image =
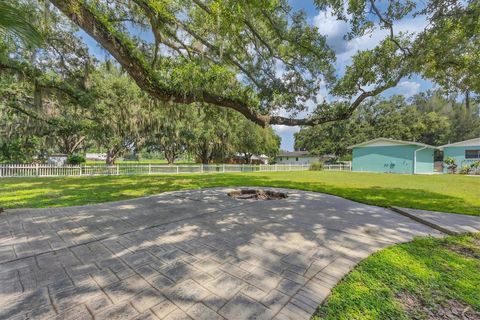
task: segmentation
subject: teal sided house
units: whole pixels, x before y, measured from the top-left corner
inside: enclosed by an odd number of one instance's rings
[[[475,162],[480,160],[480,137],[477,138],[459,142],[449,144],[439,147],[443,152],[443,157],[444,161],[449,158],[454,158],[457,165],[459,169],[466,165],[470,165]],[[448,172],[446,166],[444,166],[444,172]]]
[[[434,173],[434,152],[436,147],[420,143],[396,140],[385,138],[378,138],[373,140],[348,147],[352,150],[352,171],[395,173],[411,174],[422,173]]]

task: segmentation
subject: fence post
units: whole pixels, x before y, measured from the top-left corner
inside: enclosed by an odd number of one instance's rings
[[[176,168],[176,172],[178,175],[179,171],[179,167],[177,164]]]
[[[36,175],[38,178],[39,174],[39,165],[37,162],[35,168]]]
[[[200,173],[203,173],[204,169],[203,171],[203,164],[200,164]]]
[[[243,174],[244,170],[244,165],[242,162],[241,167],[241,171]]]
[[[149,164],[148,167],[148,174],[151,174],[151,164]]]
[[[350,160],[349,165],[349,171],[352,171],[352,163]]]
[[[119,169],[119,165],[117,163],[116,168],[116,175],[119,175],[120,173]]]
[[[222,173],[225,173],[225,164],[222,164]]]
[[[79,170],[79,175],[82,176],[82,166],[80,163]]]

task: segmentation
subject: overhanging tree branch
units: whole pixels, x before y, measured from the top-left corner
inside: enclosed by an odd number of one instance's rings
[[[38,88],[51,89],[56,90],[64,94],[74,101],[80,104],[86,103],[87,95],[85,92],[65,81],[57,80],[52,77],[48,77],[40,70],[24,63],[19,63],[10,59],[2,59],[0,62],[0,73],[5,72],[19,75],[34,81]]]
[[[260,125],[265,126],[269,124],[293,126],[302,125],[314,125],[346,118],[366,99],[375,95],[395,85],[400,80],[388,81],[385,85],[381,85],[370,91],[362,92],[347,108],[348,112],[338,112],[333,115],[326,115],[322,116],[316,115],[308,118],[296,119],[259,113],[256,108],[240,98],[235,98],[213,93],[205,90],[197,92],[188,91],[184,88],[176,88],[168,86],[158,78],[158,75],[148,62],[142,58],[141,53],[136,47],[135,43],[128,37],[109,25],[107,20],[81,0],[49,0],[63,13],[92,37],[110,53],[130,75],[137,84],[141,88],[153,97],[163,101],[182,104],[190,104],[196,102],[202,102],[221,107],[230,108],[242,114],[248,119]],[[143,3],[144,10],[149,10],[148,1],[137,0],[136,3]],[[157,25],[166,22],[156,21]],[[197,5],[202,3],[196,0]],[[272,24],[273,29],[277,27]]]
[[[96,17],[95,13],[87,7],[83,1],[75,0],[50,0],[54,5],[75,23],[91,36],[115,57],[115,58],[130,75],[139,86],[141,88],[157,99],[164,101],[185,104],[190,104],[194,102],[203,102],[219,106],[233,109],[241,113],[249,119],[263,126],[269,123],[269,116],[260,114],[251,108],[242,101],[205,92],[195,94],[174,89],[166,86],[157,80],[155,73],[147,64],[147,63],[138,57],[139,53],[134,46],[134,45],[121,36]]]

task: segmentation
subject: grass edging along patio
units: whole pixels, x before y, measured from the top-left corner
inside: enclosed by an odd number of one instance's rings
[[[404,209],[393,206],[389,208],[398,213],[416,221],[448,235],[454,235],[457,233],[450,231],[452,230],[443,227],[439,225],[425,219],[423,219],[415,215],[411,214],[405,210],[402,210]]]
[[[214,187],[259,186],[280,187],[331,194],[362,203],[386,207],[392,206],[475,215],[480,215],[480,179],[473,177],[450,175],[435,175],[431,176],[415,175],[399,175],[372,173],[305,171],[297,172],[252,173],[197,175],[193,174],[129,176],[108,176],[57,178],[14,178],[0,179],[0,207],[6,208],[47,207],[58,207],[90,204],[127,199],[170,191]]]
[[[461,317],[462,313],[471,317],[466,319],[480,319],[480,272],[480,233],[452,236],[444,238],[419,238],[407,243],[395,245],[377,252],[361,262],[342,280],[338,283],[324,303],[316,311],[313,320],[328,319],[434,319],[448,319],[439,316],[448,312]]]

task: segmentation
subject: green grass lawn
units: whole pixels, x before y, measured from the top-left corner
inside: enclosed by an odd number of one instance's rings
[[[424,238],[415,240],[410,243],[396,245],[376,253],[362,262],[335,287],[325,303],[317,311],[313,319],[413,319],[480,319],[480,234],[451,237],[443,239]],[[443,313],[451,316],[446,318]]]
[[[332,194],[364,203],[382,206],[397,206],[422,209],[480,215],[480,178],[455,175],[407,175],[337,172],[304,171],[299,172],[248,173],[226,174],[212,174],[117,176],[39,178],[8,178],[0,179],[0,207],[9,208],[32,207],[53,207],[90,204],[131,198],[175,190],[201,188],[219,186],[267,186],[292,188]]]

